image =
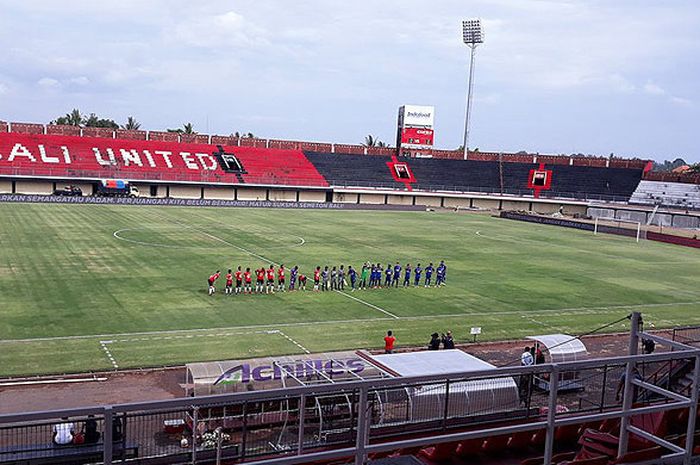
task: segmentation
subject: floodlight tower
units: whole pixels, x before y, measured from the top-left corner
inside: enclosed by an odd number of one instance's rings
[[[468,157],[469,129],[472,103],[473,83],[475,49],[479,44],[483,43],[483,36],[481,23],[480,19],[463,20],[463,41],[470,49],[470,61],[466,110],[464,137],[463,145],[464,157],[465,161]]]

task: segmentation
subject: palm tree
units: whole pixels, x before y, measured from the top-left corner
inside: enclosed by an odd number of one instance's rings
[[[73,109],[70,113],[66,115],[67,121],[68,119],[67,124],[74,126],[80,126],[83,121],[83,118],[79,110],[80,109]]]
[[[196,132],[194,131],[192,123],[185,123],[184,125],[183,123],[183,128],[182,133],[185,134],[196,134]]]
[[[127,120],[126,124],[122,125],[121,128],[127,130],[136,130],[140,129],[141,124],[133,117],[129,116]]]
[[[366,147],[387,147],[387,144],[375,137],[370,134],[366,136],[363,145]]]
[[[50,124],[60,125],[64,125],[79,126],[83,123],[83,117],[78,109],[73,109],[71,112],[50,122]]]

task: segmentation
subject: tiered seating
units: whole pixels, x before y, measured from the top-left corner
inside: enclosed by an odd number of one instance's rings
[[[374,156],[324,153],[316,152],[305,152],[307,158],[331,185],[340,186],[363,187],[376,187],[403,188],[402,184],[394,180],[387,165],[391,158],[384,156]]]
[[[226,172],[220,165],[217,155],[219,147],[207,144],[92,138],[67,136],[2,133],[0,137],[0,175],[47,176],[62,178],[87,178],[94,179],[115,178],[133,180],[185,181],[207,183],[246,183],[324,187],[328,185],[324,178],[306,158],[301,151],[265,149],[250,147],[222,147],[225,153],[235,156],[243,167],[243,173]],[[133,137],[141,137],[135,133]]]
[[[424,159],[399,159],[408,165],[416,180],[412,187],[417,189],[514,194],[518,195],[532,195],[532,190],[528,186],[530,171],[538,168],[540,164],[514,163],[503,163],[500,167],[498,162],[468,160]],[[637,186],[642,175],[642,169],[607,168],[584,166],[546,165],[545,169],[552,170],[552,181],[550,190],[543,191],[542,195],[573,198],[593,198],[627,200]],[[392,158],[384,156],[369,156],[305,152],[307,157],[332,185],[341,186],[403,187],[392,176],[387,164]]]
[[[666,182],[642,180],[630,198],[630,203],[653,205],[661,205],[671,207],[686,209],[700,209],[700,185],[682,183]]]

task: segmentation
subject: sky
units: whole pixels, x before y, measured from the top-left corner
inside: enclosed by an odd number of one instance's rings
[[[486,42],[477,48],[470,146],[485,151],[599,154],[662,160],[682,157],[691,162],[700,161],[697,132],[700,124],[700,0],[434,0],[430,2],[411,0],[230,0],[226,1],[122,0],[117,2],[0,0],[0,120],[45,123],[76,108],[121,122],[134,115],[144,129],[161,130],[192,122],[197,132],[219,134],[248,131],[265,138],[361,143],[368,133],[394,145],[398,107],[404,104],[435,105],[435,146],[454,149],[462,144],[469,54],[461,39],[461,20],[481,17]]]

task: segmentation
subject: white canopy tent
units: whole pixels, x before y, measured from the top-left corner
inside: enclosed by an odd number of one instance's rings
[[[471,415],[485,415],[517,409],[519,405],[519,400],[517,384],[511,376],[455,382],[448,385],[443,384],[423,385],[406,389],[406,400],[410,406],[409,421],[422,421],[440,419],[445,416],[445,404],[447,401],[447,417],[461,417]],[[427,351],[377,355],[368,355],[369,359],[375,363],[383,370],[400,377],[427,375],[447,375],[494,369],[497,367],[460,350],[451,350]],[[390,402],[399,399],[386,399]]]
[[[552,334],[548,335],[531,336],[526,339],[536,341],[536,348],[542,350],[546,362],[556,363],[576,361],[586,359],[589,357],[588,351],[582,341],[578,338],[574,336],[563,334]],[[560,374],[558,390],[579,390],[584,388],[578,371],[568,371]],[[544,390],[549,390],[549,380],[538,377],[534,377],[536,386]]]

